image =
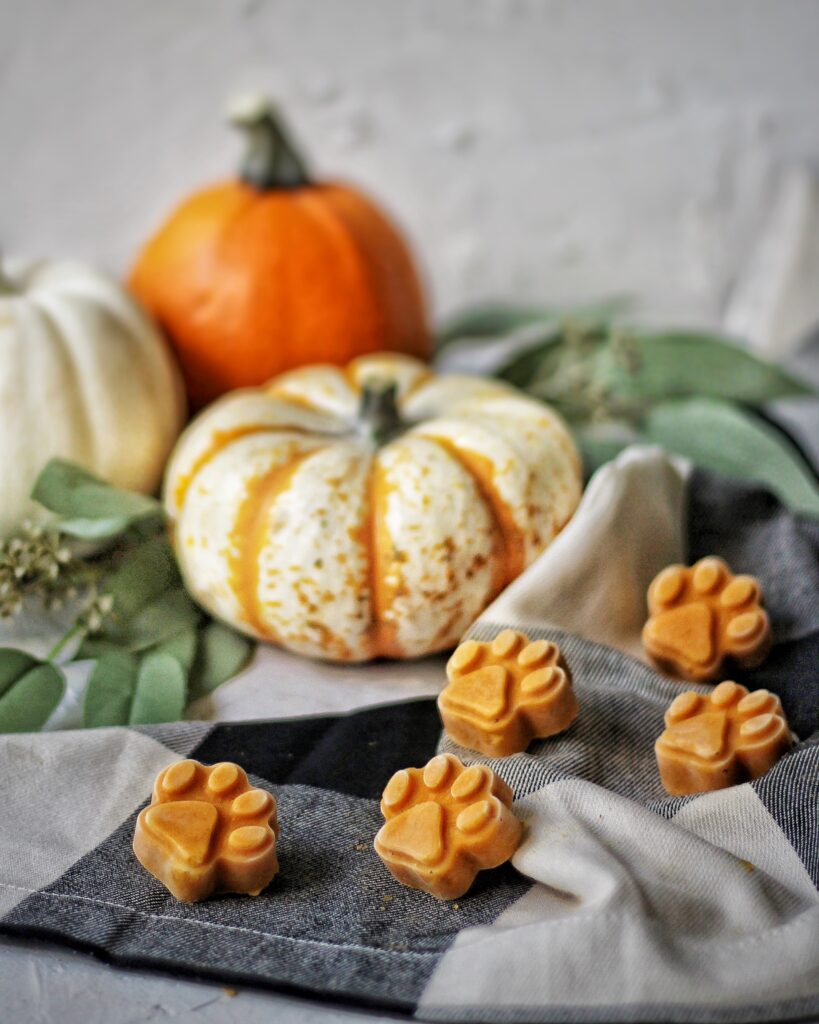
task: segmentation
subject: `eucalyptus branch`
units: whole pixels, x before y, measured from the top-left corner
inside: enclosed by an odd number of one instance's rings
[[[39,526],[27,521],[22,524],[18,532],[0,542],[0,618],[14,617],[28,604],[38,601],[49,610],[58,608],[65,602],[87,593],[94,586],[102,569],[78,556],[67,538],[56,530]]]

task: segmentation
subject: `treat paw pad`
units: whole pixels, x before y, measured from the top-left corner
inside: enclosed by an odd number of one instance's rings
[[[765,689],[750,692],[744,687],[732,681],[721,682],[707,697],[691,691],[679,695],[668,708],[665,717],[666,728],[656,743],[655,750],[662,783],[671,795],[685,795],[724,788],[763,775],[791,745],[791,735],[778,698]]]
[[[133,844],[139,862],[181,901],[192,902],[204,899],[216,890],[256,895],[269,883],[278,871],[276,844],[278,829],[275,800],[269,793],[251,786],[243,769],[230,761],[208,766],[189,759],[174,763],[160,773],[156,780],[151,804],[138,815]]]
[[[423,769],[413,768],[397,771],[383,791],[381,809],[386,821],[374,840],[375,851],[398,882],[412,888],[421,889],[440,899],[457,899],[470,888],[479,870],[496,867],[508,860],[520,842],[523,826],[511,811],[512,790],[484,764],[467,768],[451,753],[433,757]]]
[[[479,751],[490,757],[501,757],[525,750],[533,738],[547,737],[565,730],[578,714],[578,706],[567,667],[557,646],[546,640],[531,641],[521,632],[505,629],[490,643],[468,640],[459,645],[447,664],[448,685],[439,696],[438,704],[444,726],[451,738],[463,746]]]
[[[734,576],[727,564],[717,557],[710,556],[702,559],[691,567],[672,565],[661,571],[651,584],[648,591],[649,617],[642,634],[645,650],[662,669],[695,681],[710,681],[717,676],[725,658],[730,657],[743,667],[752,667],[761,663],[771,646],[770,620],[761,606],[761,589],[757,579],[747,575]]]

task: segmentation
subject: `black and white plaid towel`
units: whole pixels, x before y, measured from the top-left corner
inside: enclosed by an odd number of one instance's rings
[[[119,963],[160,967],[237,982],[258,983],[416,1015],[425,1020],[526,1021],[772,1021],[819,1015],[819,526],[788,516],[770,495],[682,468],[651,450],[630,452],[593,479],[576,518],[545,555],[488,610],[472,631],[485,639],[508,625],[559,641],[573,669],[582,714],[567,732],[493,765],[515,790],[517,813],[527,820],[526,838],[510,865],[482,874],[471,892],[456,903],[442,903],[395,883],[372,852],[381,789],[397,768],[424,763],[438,748],[458,750],[442,739],[432,699],[387,704],[354,713],[261,722],[205,723],[3,737],[0,747],[0,927],[6,933],[47,938],[99,953]],[[652,750],[666,707],[681,688],[638,660],[646,583],[663,564],[710,553],[722,554],[734,568],[762,578],[776,644],[765,665],[736,678],[778,692],[801,742],[763,779],[698,798],[668,798],[659,784]],[[198,905],[180,905],[136,863],[130,848],[135,819],[159,770],[180,756],[241,762],[255,783],[274,792],[281,808],[280,875],[258,899],[222,896]]]

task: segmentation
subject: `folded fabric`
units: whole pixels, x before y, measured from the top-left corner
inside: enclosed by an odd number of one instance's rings
[[[130,963],[300,990],[439,1020],[522,1021],[737,1021],[797,1019],[819,1013],[819,676],[819,525],[791,517],[767,494],[680,466],[654,450],[628,452],[592,479],[576,517],[553,545],[473,626],[472,636],[488,639],[507,626],[558,640],[572,668],[581,714],[564,735],[533,743],[527,752],[490,764],[512,785],[527,834],[511,865],[481,874],[471,893],[452,904],[398,886],[375,857],[371,841],[381,822],[377,797],[395,769],[424,763],[437,749],[452,750],[468,762],[485,760],[443,738],[433,700],[403,700],[346,714],[330,694],[333,672],[316,668],[316,705],[325,694],[333,713],[263,722],[191,722],[151,728],[56,732],[0,739],[0,931],[43,936]],[[778,692],[801,743],[756,782],[697,797],[669,798],[659,784],[653,751],[665,708],[682,687],[642,662],[639,646],[647,583],[664,564],[712,553],[762,580],[776,646],[764,666],[736,675],[737,681]],[[135,819],[160,768],[188,754],[206,762],[236,760],[279,800],[281,873],[259,898],[222,896],[195,906],[178,904],[133,858],[130,847]],[[295,692],[275,654],[264,653],[244,679],[231,684],[233,713],[241,708],[241,687],[256,693],[263,672],[274,708],[277,691]],[[352,696],[358,673],[370,701],[381,694],[380,665],[342,670]],[[400,688],[401,697],[443,675],[439,660]]]

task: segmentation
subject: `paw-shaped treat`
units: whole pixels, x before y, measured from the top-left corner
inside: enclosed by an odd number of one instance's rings
[[[507,628],[490,643],[468,640],[460,644],[447,663],[448,685],[439,696],[438,705],[445,730],[457,743],[492,757],[503,757],[525,750],[532,739],[548,737],[566,729],[578,714],[578,706],[567,667],[557,646],[546,640],[530,641],[525,634]]]
[[[267,886],[278,871],[276,844],[278,830],[275,799],[265,791],[251,786],[243,769],[230,761],[207,766],[192,760],[181,760],[162,771],[156,779],[151,805],[141,811],[137,819],[133,848],[139,862],[182,902],[203,900],[216,890],[256,895]]]
[[[707,697],[691,691],[680,694],[670,706],[665,716],[666,728],[656,743],[655,748],[661,779],[666,790],[672,795],[679,796],[720,789],[763,775],[791,745],[791,735],[778,698],[765,689],[750,692],[744,687],[732,681],[721,682]]]
[[[520,842],[523,826],[511,811],[512,790],[484,764],[467,768],[451,753],[433,757],[423,769],[411,768],[396,772],[383,792],[381,809],[386,821],[374,840],[375,851],[398,882],[412,888],[421,889],[440,899],[456,899],[470,888],[479,870],[496,867],[510,858]]]
[[[648,592],[649,617],[642,634],[645,650],[662,669],[693,681],[709,681],[716,678],[726,656],[745,667],[754,667],[762,662],[772,645],[769,618],[761,606],[762,597],[759,582],[749,575],[734,576],[724,560],[711,556],[702,559],[691,567],[672,565],[661,571],[650,585]]]

